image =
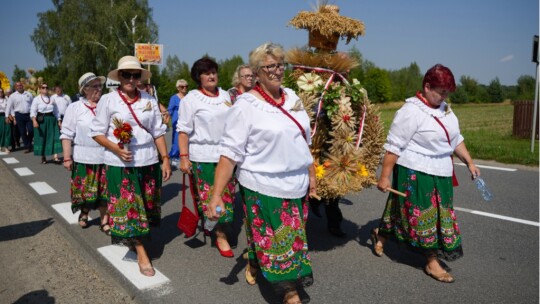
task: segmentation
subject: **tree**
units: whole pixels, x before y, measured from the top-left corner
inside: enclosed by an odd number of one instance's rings
[[[389,80],[388,74],[385,70],[378,68],[374,68],[367,71],[366,76],[364,82],[365,89],[368,91],[368,95],[371,101],[376,102],[385,102],[390,100],[392,96],[390,78]]]
[[[414,96],[417,91],[421,89],[422,85],[423,76],[418,65],[414,62],[407,67],[396,71],[389,71],[388,74],[391,83],[392,91],[392,100],[396,101],[400,100],[404,100],[410,96]]]
[[[89,71],[102,75],[115,68],[118,60],[124,55],[134,55],[134,43],[154,42],[158,36],[157,26],[152,19],[152,10],[148,5],[148,0],[128,0],[104,2],[100,1],[76,0],[52,0],[54,9],[38,14],[38,24],[31,37],[37,51],[44,56],[48,66],[55,67],[55,78],[64,80],[63,86],[68,91],[77,91],[77,81],[80,76]]]
[[[27,74],[25,70],[18,67],[18,65],[15,65],[14,68],[12,79],[14,85],[17,81],[18,82],[23,78],[27,78]]]
[[[461,87],[467,95],[470,102],[477,102],[479,101],[478,96],[480,90],[479,89],[479,85],[477,81],[471,77],[464,75],[460,78]]]
[[[242,57],[237,54],[229,59],[226,59],[218,62],[219,68],[218,76],[219,80],[218,86],[226,90],[232,87],[232,78],[237,67],[244,64]]]
[[[452,104],[453,103],[467,103],[469,102],[469,98],[467,93],[463,87],[461,86],[457,86],[456,91],[450,94],[449,98]]]
[[[515,97],[519,100],[534,100],[535,96],[534,97],[535,85],[535,78],[529,75],[523,75],[518,78],[517,83],[517,97]]]
[[[499,103],[504,101],[504,97],[502,87],[501,85],[498,77],[497,77],[493,80],[492,80],[487,88],[487,92],[489,96],[489,101],[487,102]]]
[[[177,93],[177,89],[175,87],[177,80],[182,79],[186,80],[191,88],[195,88],[195,83],[191,80],[190,73],[190,69],[187,63],[179,60],[179,59],[176,55],[172,56],[168,55],[165,61],[165,66],[161,69],[160,73],[156,73],[156,77],[152,77],[152,82],[158,89],[157,91],[160,102],[164,104],[164,105],[168,105],[168,102],[171,96]]]

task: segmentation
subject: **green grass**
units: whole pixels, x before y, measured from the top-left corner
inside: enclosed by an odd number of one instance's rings
[[[466,105],[453,104],[452,108],[459,120],[462,134],[465,138],[465,142],[473,159],[492,160],[503,163],[535,166],[539,166],[539,150],[538,139],[535,143],[534,152],[531,152],[531,142],[530,138],[517,138],[512,136],[513,120],[513,105],[507,102],[500,104],[464,104]],[[395,113],[400,108],[403,102],[380,105],[381,113],[381,119],[387,132],[390,126]]]

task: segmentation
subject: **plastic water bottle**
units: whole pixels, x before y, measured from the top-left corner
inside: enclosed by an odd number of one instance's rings
[[[476,186],[481,193],[483,198],[485,201],[489,201],[492,199],[492,195],[483,179],[480,177],[476,177],[474,180]]]
[[[215,227],[219,220],[211,220],[207,218],[207,219],[204,224],[204,229],[208,231],[212,231]],[[222,210],[220,206],[217,206],[216,208],[216,212],[218,216],[220,216]]]

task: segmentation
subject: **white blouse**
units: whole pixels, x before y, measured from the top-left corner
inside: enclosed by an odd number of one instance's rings
[[[155,144],[154,139],[164,135],[166,132],[166,127],[162,122],[160,111],[156,100],[146,92],[140,92],[141,96],[139,100],[131,105],[132,108],[138,120],[146,129],[141,128],[136,121],[130,111],[127,105],[120,96],[117,90],[102,96],[98,104],[95,117],[90,128],[90,137],[94,137],[100,135],[105,135],[111,142],[118,143],[119,141],[113,134],[115,127],[113,123],[113,118],[117,118],[130,124],[133,130],[133,136],[129,145],[129,149],[133,154],[133,161],[129,162],[125,162],[110,150],[105,149],[104,156],[104,164],[119,167],[139,167],[151,165],[158,162],[158,152]]]
[[[210,97],[205,95],[198,90],[192,90],[183,98],[180,104],[179,117],[176,128],[178,132],[183,132],[189,135],[189,157],[190,161],[216,163],[219,161],[219,142],[224,131],[225,119],[231,107],[230,95],[225,91],[218,87],[219,95],[215,97]]]
[[[287,116],[277,108],[249,93],[240,95],[227,116],[223,136],[220,142],[220,154],[234,160],[237,164],[236,176],[240,183],[250,189],[269,196],[284,198],[298,198],[306,196],[309,185],[308,167],[313,164],[313,159],[308,145],[297,125]],[[302,125],[310,144],[310,120],[297,95],[291,89],[284,89],[288,97],[282,107]]]
[[[59,115],[65,115],[65,112],[67,108],[71,103],[71,100],[69,96],[64,94],[60,96],[56,94],[55,94],[51,96],[51,99],[57,104]]]
[[[53,99],[52,100],[49,96],[45,96],[39,95],[33,99],[30,110],[30,117],[36,117],[38,112],[39,113],[53,113],[56,118],[59,119],[59,115],[57,106]]]
[[[445,113],[447,103],[444,101],[438,109],[434,109],[427,106],[417,97],[410,97],[406,102],[396,113],[389,132],[384,148],[389,151],[399,156],[397,163],[398,164],[411,169],[438,176],[452,176],[453,168],[453,163],[450,157],[455,149],[464,139],[460,132],[458,120],[453,112]],[[450,146],[444,130],[434,117],[437,117],[445,127],[450,138]]]
[[[86,99],[82,97],[78,102],[72,103],[67,107],[62,124],[60,139],[67,139],[73,142],[74,146],[73,147],[72,158],[76,163],[93,164],[102,164],[104,155],[105,148],[98,144],[93,138],[89,136],[91,125],[95,116],[95,111]]]
[[[8,99],[6,98],[0,98],[0,113],[5,113],[7,108],[7,103]]]

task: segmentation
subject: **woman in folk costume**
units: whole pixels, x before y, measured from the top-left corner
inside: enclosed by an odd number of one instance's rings
[[[461,236],[453,206],[453,167],[452,154],[456,154],[469,170],[473,178],[480,175],[480,171],[473,162],[466,147],[459,128],[458,120],[445,101],[449,93],[455,91],[456,86],[453,74],[448,67],[438,64],[427,70],[423,80],[423,90],[407,100],[400,110],[395,115],[384,147],[386,150],[377,187],[385,193],[390,186],[407,195],[403,197],[390,193],[378,227],[372,231],[373,251],[378,256],[383,256],[384,242],[389,238],[394,238],[426,256],[425,273],[438,281],[448,283],[454,282],[454,277],[440,265],[440,258],[450,261],[462,257]]]
[[[154,98],[145,92],[139,91],[136,87],[139,80],[143,81],[152,76],[150,72],[142,68],[137,58],[133,56],[124,56],[119,60],[117,69],[108,73],[108,78],[121,82],[118,90],[104,95],[98,104],[90,135],[101,145],[106,148],[104,155],[104,163],[106,167],[107,187],[109,195],[108,209],[110,216],[112,242],[116,244],[126,244],[137,253],[139,269],[144,276],[155,276],[155,271],[141,240],[150,236],[150,227],[159,225],[161,220],[161,185],[171,177],[171,169],[165,139],[166,127],[163,123],[158,103]]]
[[[91,125],[96,114],[96,107],[102,95],[103,84],[107,80],[102,76],[97,76],[89,71],[80,77],[78,83],[81,96],[78,102],[70,104],[65,111],[60,138],[62,142],[64,159],[63,163],[65,168],[71,172],[71,208],[73,213],[80,211],[79,224],[83,229],[88,227],[88,211],[99,209],[100,215],[100,230],[110,237],[109,217],[107,213],[107,199],[105,172],[103,162],[104,148],[93,140],[89,135]]]

